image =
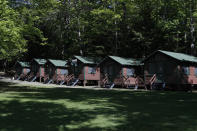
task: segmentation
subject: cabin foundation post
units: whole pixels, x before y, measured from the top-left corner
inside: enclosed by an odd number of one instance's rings
[[[101,81],[99,79],[98,84],[99,88],[101,85]]]
[[[150,85],[150,90],[154,89],[153,88],[153,85],[151,83]]]
[[[148,91],[146,84],[144,86],[146,91],[147,89]]]
[[[84,88],[85,87],[87,82],[87,80],[84,80],[83,83]]]
[[[126,88],[129,88],[129,86],[130,85],[126,84]]]

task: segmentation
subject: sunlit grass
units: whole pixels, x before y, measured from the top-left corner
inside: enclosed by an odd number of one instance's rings
[[[19,85],[4,83],[0,83],[0,131],[27,131],[49,130],[53,131],[76,130],[115,130],[144,131],[196,131],[197,127],[197,93],[175,92],[152,92],[142,91],[138,92],[130,91],[98,90],[56,88],[38,87]]]

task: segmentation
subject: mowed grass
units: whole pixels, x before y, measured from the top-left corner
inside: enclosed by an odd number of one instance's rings
[[[197,131],[197,93],[175,92],[164,92],[156,91],[158,92],[142,91],[137,92],[131,91],[99,90],[77,89],[32,87],[20,86],[14,84],[4,83],[0,83],[0,131],[57,131],[78,130],[82,130],[86,131],[91,130],[101,130],[130,131]]]

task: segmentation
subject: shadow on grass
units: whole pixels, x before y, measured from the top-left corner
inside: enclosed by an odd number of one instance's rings
[[[125,91],[103,90],[72,89],[53,88],[37,88],[21,87],[10,85],[7,83],[0,83],[0,90],[4,90],[0,95],[0,129],[3,131],[28,131],[38,131],[49,130],[53,131],[76,130],[115,130],[144,131],[187,131],[197,131],[197,94],[193,93],[177,92],[141,92]]]

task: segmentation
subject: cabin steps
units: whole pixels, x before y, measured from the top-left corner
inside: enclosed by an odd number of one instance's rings
[[[15,80],[20,80],[21,76],[20,76]]]
[[[34,73],[32,71],[28,77],[27,75],[27,80],[29,81],[34,77]]]
[[[65,82],[67,82],[67,86],[72,86],[70,85],[74,82],[72,81],[75,81],[74,75],[72,74],[70,75],[69,75],[65,78]]]
[[[108,83],[107,85],[106,83],[104,87],[106,88],[113,89],[115,85],[114,83]]]
[[[60,85],[62,85],[66,82],[64,81],[62,81],[61,80]]]
[[[26,77],[25,80],[26,82],[28,79],[28,77]]]
[[[114,82],[110,87],[111,90],[115,85]]]
[[[36,76],[30,81],[33,82],[38,78]]]
[[[52,83],[53,80],[51,79],[46,83],[48,84]]]
[[[137,84],[134,88],[134,90],[138,90],[138,86],[139,87]]]
[[[47,84],[49,80],[48,78],[44,80],[44,84]]]
[[[71,86],[75,86],[79,81],[79,79],[76,79],[74,82],[73,81]]]

